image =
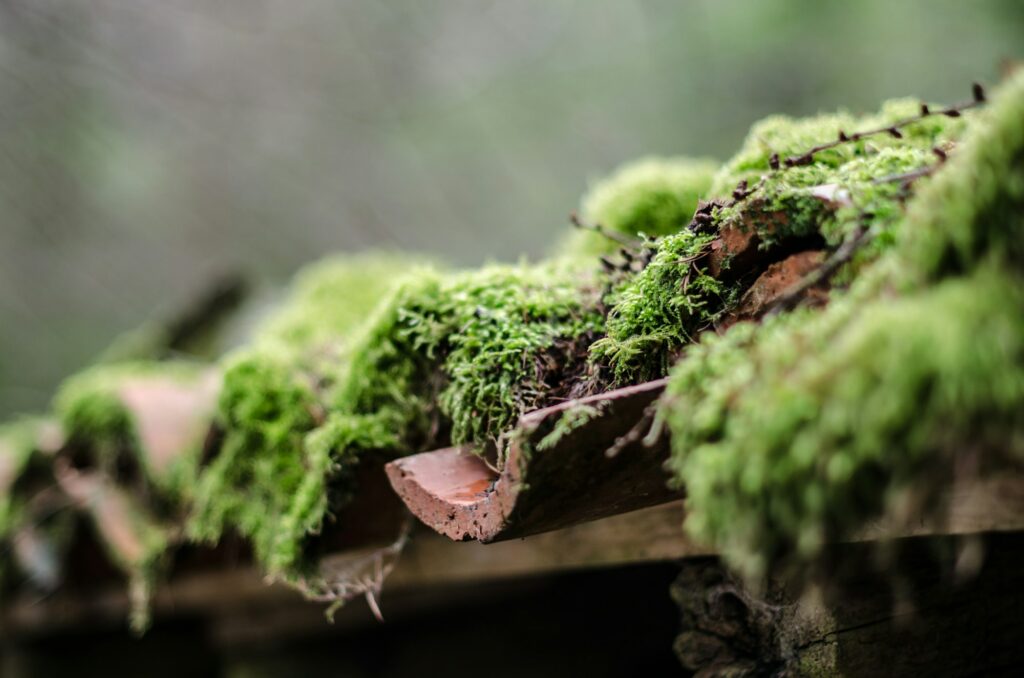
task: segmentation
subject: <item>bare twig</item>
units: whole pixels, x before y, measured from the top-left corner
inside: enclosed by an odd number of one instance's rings
[[[570,213],[570,221],[574,227],[584,230],[593,232],[615,242],[623,247],[633,250],[638,250],[643,246],[643,242],[615,231],[610,231],[600,224],[588,224],[582,221],[577,213],[574,211]]]
[[[615,457],[621,452],[628,447],[642,441],[644,445],[649,446],[653,445],[656,439],[648,443],[647,438],[651,433],[657,409],[658,401],[654,401],[646,407],[640,419],[624,435],[617,437],[612,446],[605,451],[605,456],[610,459]]]
[[[774,172],[797,166],[812,164],[816,153],[848,143],[853,143],[871,136],[885,134],[902,139],[901,129],[932,116],[960,117],[964,111],[980,106],[987,101],[984,89],[979,83],[972,83],[972,100],[939,109],[933,109],[922,102],[918,115],[897,121],[890,125],[848,134],[841,129],[835,140],[819,144],[802,153],[781,158],[778,153],[773,153],[768,160],[769,169]],[[689,230],[696,232],[713,229],[715,223],[714,212],[715,208],[732,207],[742,202],[755,193],[765,182],[766,174],[755,187],[749,189],[747,180],[739,181],[729,200],[715,200],[702,203],[688,226]],[[904,176],[887,177],[876,182],[897,181],[911,182],[934,171],[934,167],[927,170],[922,169]],[[932,150],[938,156],[940,166],[946,159],[946,151],[937,147]]]
[[[908,185],[920,178],[932,175],[942,164],[934,164],[925,166],[911,171],[899,174],[889,175],[873,179],[871,184],[900,183],[904,185]]]
[[[912,124],[933,116],[960,117],[964,111],[980,106],[986,102],[985,92],[981,84],[976,83],[972,84],[972,99],[955,105],[940,109],[932,109],[926,104],[922,104],[918,115],[897,121],[890,125],[862,131],[848,135],[840,129],[837,139],[813,147],[801,154],[789,156],[780,160],[776,153],[769,161],[770,168],[774,170],[784,167],[794,167],[812,163],[816,153],[834,148],[847,143],[853,143],[868,137],[885,134],[898,138],[903,136],[900,130]]]

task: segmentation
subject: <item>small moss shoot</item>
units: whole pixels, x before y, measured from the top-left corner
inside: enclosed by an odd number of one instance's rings
[[[546,451],[557,447],[563,438],[578,429],[584,426],[601,415],[601,410],[598,406],[576,403],[570,408],[563,412],[550,432],[537,442],[533,449],[540,452]]]
[[[155,516],[146,504],[109,483],[101,480],[92,491],[87,510],[111,561],[128,576],[130,614],[129,621],[133,633],[141,634],[148,628],[151,620],[151,600],[154,589],[167,564],[167,558],[172,541],[171,529]]]

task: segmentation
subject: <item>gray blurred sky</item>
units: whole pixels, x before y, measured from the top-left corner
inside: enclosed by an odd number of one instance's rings
[[[44,407],[60,377],[88,362],[115,334],[180,305],[221,271],[236,268],[278,284],[304,262],[331,251],[387,247],[436,253],[458,264],[544,254],[588,183],[624,160],[646,154],[712,155],[724,159],[737,147],[751,122],[771,112],[803,114],[842,106],[871,110],[884,98],[903,94],[941,101],[964,98],[972,80],[996,81],[1000,59],[1023,57],[1024,2],[943,0],[607,2],[597,0],[344,2],[321,0],[1,0],[0,16],[0,414]]]

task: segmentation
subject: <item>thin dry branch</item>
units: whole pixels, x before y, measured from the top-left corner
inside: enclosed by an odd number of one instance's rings
[[[593,232],[631,250],[638,250],[643,247],[644,243],[639,240],[631,238],[621,233],[609,230],[600,224],[589,224],[582,221],[577,212],[573,211],[569,217],[573,226],[582,230]]]
[[[834,148],[847,143],[853,143],[868,137],[885,134],[902,139],[901,129],[932,116],[960,117],[964,111],[980,106],[986,102],[986,96],[983,87],[975,82],[972,86],[972,99],[949,107],[934,110],[922,102],[919,114],[896,122],[890,125],[862,131],[849,135],[840,129],[837,139],[814,146],[803,153],[780,159],[778,155],[773,155],[769,165],[775,171],[781,167],[792,167],[810,164],[813,160],[816,153]]]

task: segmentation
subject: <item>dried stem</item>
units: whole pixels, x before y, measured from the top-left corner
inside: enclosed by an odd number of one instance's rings
[[[602,236],[622,246],[631,250],[639,250],[644,244],[642,241],[631,238],[621,233],[609,230],[599,224],[588,224],[582,221],[577,213],[574,211],[570,213],[570,221],[574,227],[584,230],[590,231]]]
[[[393,543],[383,548],[375,549],[367,555],[353,559],[337,569],[314,580],[303,578],[287,583],[297,589],[310,601],[331,603],[326,612],[328,618],[332,618],[335,611],[348,601],[360,595],[364,596],[371,611],[379,621],[384,621],[378,601],[384,581],[397,564],[400,555],[408,542],[413,523],[411,514],[407,514],[401,528],[399,535]]]
[[[640,419],[624,434],[616,439],[611,447],[605,451],[605,456],[610,459],[615,457],[621,452],[628,447],[642,441],[647,446],[653,445],[654,441],[648,442],[647,437],[651,434],[659,401],[655,401],[646,407]]]
[[[885,176],[872,180],[871,184],[899,183],[907,185],[922,177],[930,176],[938,169],[939,165],[929,165],[904,173]]]
[[[780,160],[775,154],[769,162],[772,169],[779,169],[780,165],[786,167],[792,167],[810,164],[813,160],[816,153],[834,148],[847,143],[853,143],[868,137],[885,134],[898,138],[903,136],[900,130],[912,124],[933,116],[960,117],[964,111],[980,106],[986,102],[985,91],[979,83],[973,83],[972,88],[973,99],[945,108],[933,110],[926,104],[922,103],[919,114],[896,122],[890,125],[862,131],[849,135],[840,129],[837,139],[815,146],[801,154],[790,156]]]

